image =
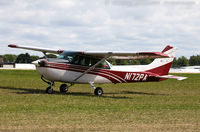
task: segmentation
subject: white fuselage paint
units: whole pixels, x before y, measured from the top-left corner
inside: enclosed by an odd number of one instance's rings
[[[109,70],[118,71],[127,72],[126,76],[121,80],[129,80],[142,81],[140,80],[146,81],[147,75],[145,74],[141,74],[135,75],[134,73],[128,73],[131,72],[143,72],[157,67],[163,65],[167,64],[173,61],[173,58],[164,58],[160,59],[155,59],[151,64],[147,65],[126,66],[111,66],[111,69]],[[53,68],[43,67],[39,67],[37,66],[36,68],[39,74],[44,76],[47,80],[54,81],[70,83],[73,83],[76,78],[79,77],[82,73],[83,72],[78,72],[66,70],[57,69]],[[90,74],[85,74],[85,75],[78,79],[75,83],[81,83],[85,84],[90,82],[102,84],[100,83],[112,83],[110,80],[102,76]],[[118,75],[118,77],[115,75],[108,74],[104,72],[105,73],[100,73],[106,75],[120,83],[121,82]],[[128,74],[132,74],[130,75]],[[128,77],[130,76],[130,78]]]
[[[81,72],[77,72],[73,71],[63,70],[51,68],[43,67],[36,67],[37,71],[39,74],[44,76],[47,80],[54,81],[69,83],[72,83],[76,78],[82,74]],[[100,83],[112,83],[109,79],[96,75],[89,74],[85,74],[85,75],[81,77],[81,78],[76,81],[76,83],[78,83],[85,84],[90,82],[102,84]]]

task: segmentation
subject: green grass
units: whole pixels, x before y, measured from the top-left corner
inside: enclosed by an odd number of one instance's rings
[[[45,90],[48,85],[41,81],[39,76],[36,71],[20,70],[0,70],[0,131],[200,131],[200,74],[177,74],[177,75],[189,77],[185,81],[169,80],[157,83],[144,83],[122,84],[113,85],[115,84],[95,85],[103,87],[104,91],[104,95],[101,97],[95,97],[93,94],[93,89],[88,85],[75,85],[69,89],[68,94],[60,94],[58,88],[61,83],[56,83],[55,89],[55,93],[51,95],[46,94]]]

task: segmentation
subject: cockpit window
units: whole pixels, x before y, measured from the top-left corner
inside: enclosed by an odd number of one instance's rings
[[[71,63],[76,55],[76,53],[74,52],[65,52],[61,53],[58,57],[58,59],[62,59],[66,60],[70,63]]]
[[[85,66],[89,66],[90,67],[97,63],[99,60],[99,59],[92,58],[87,56],[76,55],[73,60],[72,63],[73,64]]]
[[[61,53],[58,57],[58,59],[63,59],[67,61],[67,63],[73,64],[76,65],[86,66],[90,67],[94,65],[99,61],[100,61],[100,59],[89,57],[91,56],[87,56],[81,55],[76,52],[65,52]],[[97,68],[110,69],[110,64],[106,61],[103,62],[96,66]]]

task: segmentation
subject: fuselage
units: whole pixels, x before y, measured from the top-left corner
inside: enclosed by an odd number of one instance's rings
[[[158,78],[158,76],[163,75],[167,75],[173,60],[173,58],[161,58],[155,59],[152,63],[148,65],[126,66],[115,66],[111,65],[108,61],[104,60],[101,61],[101,58],[88,56],[75,52],[63,52],[55,59],[42,59],[37,61],[36,65],[38,73],[46,78],[47,80],[54,81],[69,83],[100,83],[98,84],[105,83],[124,83],[139,82],[143,82],[160,81],[165,79]]]
[[[45,62],[45,65],[40,66],[36,66],[36,68],[39,74],[45,77],[47,80],[54,81],[69,83],[87,83],[91,82],[100,84],[103,83],[122,83],[141,82],[160,81],[161,79],[155,77],[159,75],[146,71],[137,71],[129,70],[135,66],[112,66],[108,63],[105,69],[105,67],[100,68],[96,68],[90,71],[80,78],[74,82],[74,80],[82,74],[88,69],[91,67],[78,65],[64,63],[50,62],[46,60],[40,60]],[[134,68],[139,69],[145,69],[145,66],[137,66]]]

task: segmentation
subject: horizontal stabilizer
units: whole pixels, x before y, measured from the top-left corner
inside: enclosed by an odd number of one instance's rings
[[[188,78],[186,77],[176,76],[172,75],[165,75],[161,76],[157,76],[157,77],[167,79],[172,79],[183,80]]]

